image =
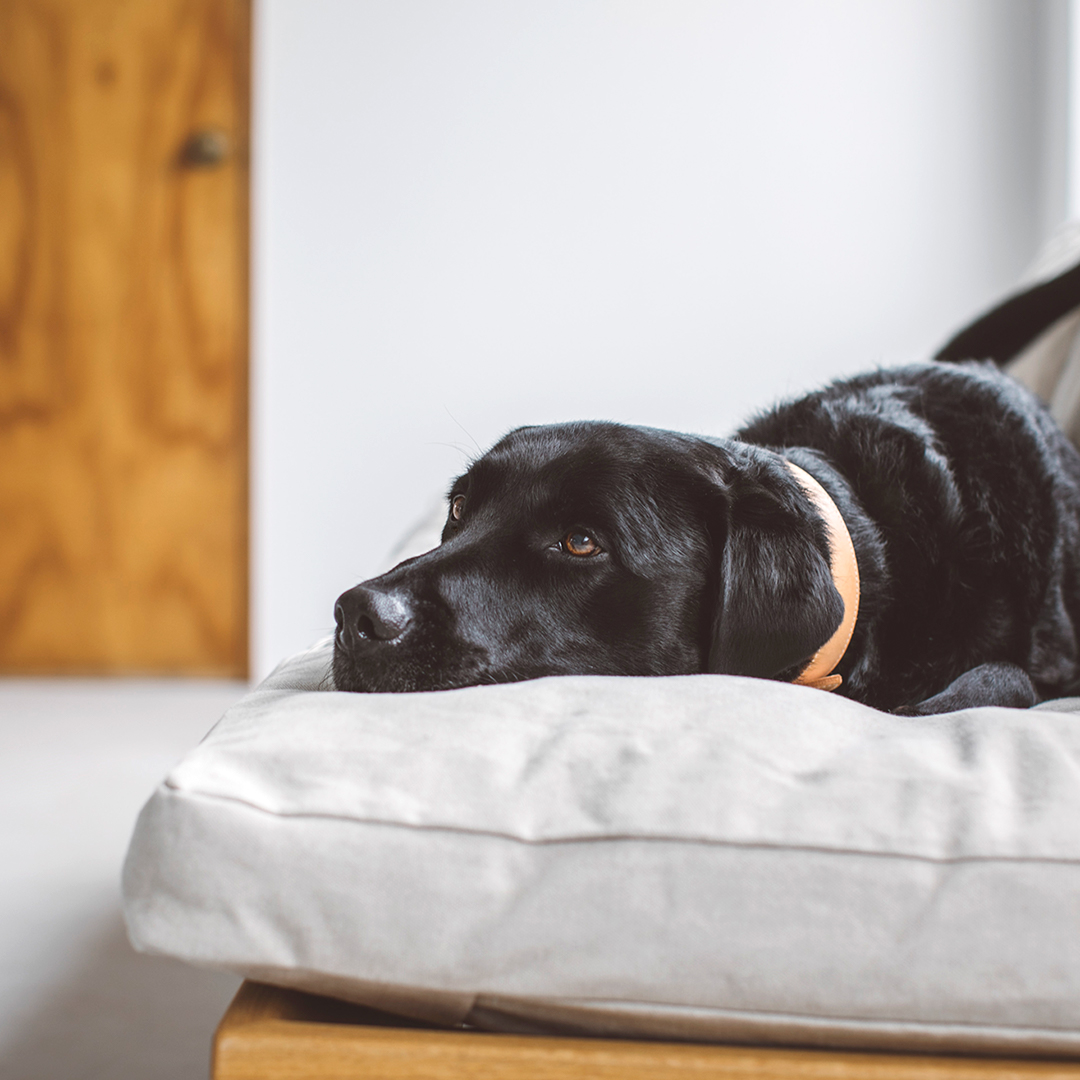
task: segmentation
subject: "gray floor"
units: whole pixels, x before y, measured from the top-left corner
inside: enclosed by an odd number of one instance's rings
[[[127,942],[120,913],[119,875],[126,844],[139,809],[166,771],[247,688],[241,683],[217,681],[36,680],[0,679],[0,1076],[7,1080],[80,1080],[84,1078],[190,1080],[207,1076],[212,1030],[240,981],[235,977],[136,954]]]

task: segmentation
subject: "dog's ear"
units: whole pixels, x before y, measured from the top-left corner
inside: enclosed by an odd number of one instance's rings
[[[709,657],[709,672],[770,678],[785,675],[792,677],[834,633],[844,617],[844,602],[834,584],[828,558],[828,536],[824,523],[812,508],[794,479],[782,465],[738,473],[724,484],[725,527],[718,598]]]

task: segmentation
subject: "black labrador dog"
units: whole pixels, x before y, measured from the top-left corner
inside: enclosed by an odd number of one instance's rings
[[[413,692],[521,680],[556,674],[663,675],[709,672],[813,683],[884,710],[923,715],[988,704],[1022,707],[1080,690],[1080,456],[1035,397],[988,362],[955,362],[972,355],[1002,362],[1080,300],[1080,280],[1076,270],[997,309],[944,348],[937,361],[848,379],[765,413],[727,440],[594,421],[522,428],[507,435],[454,482],[440,546],[344,593],[337,601],[333,677],[339,690]]]

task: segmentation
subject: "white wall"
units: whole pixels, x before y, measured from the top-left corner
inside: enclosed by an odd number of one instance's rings
[[[924,353],[1012,282],[1065,207],[1064,155],[1047,97],[1047,43],[1060,38],[1061,0],[453,0],[262,0],[257,10],[254,422],[254,667],[256,674],[331,627],[334,596],[374,571],[397,537],[475,451],[515,425],[588,416],[723,434],[755,408],[840,374]]]

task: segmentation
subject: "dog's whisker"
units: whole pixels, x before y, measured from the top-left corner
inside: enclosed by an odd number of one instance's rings
[[[483,449],[472,435],[453,415],[444,403],[444,409],[450,418],[466,435],[475,447],[478,455],[483,456]]]

